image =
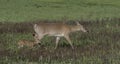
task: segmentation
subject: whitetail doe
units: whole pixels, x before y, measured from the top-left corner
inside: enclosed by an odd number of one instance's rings
[[[32,48],[33,48],[35,44],[38,44],[37,35],[35,34],[33,34],[33,36],[35,40],[35,41],[23,40],[19,40],[18,43],[18,48],[20,48],[26,46]]]
[[[67,41],[68,41],[72,48],[73,50],[73,46],[70,37],[69,39],[69,34],[72,32],[80,31],[87,32],[83,27],[80,23],[79,25],[79,22],[75,22],[78,24],[76,25],[68,25],[64,23],[40,23],[34,24],[34,29],[36,33],[38,36],[37,35],[38,39],[36,39],[40,41],[45,35],[51,36],[55,36],[56,38],[56,43],[55,50],[57,48],[58,44],[59,41],[61,37],[65,37]]]

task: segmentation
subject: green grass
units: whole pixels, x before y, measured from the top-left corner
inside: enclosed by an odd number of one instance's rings
[[[0,64],[51,64],[120,64],[120,18],[120,1],[118,0],[67,0],[0,0]],[[42,22],[59,22],[59,21],[63,22],[64,18],[65,19],[69,21],[65,23],[71,24],[74,23],[70,20],[77,21],[75,20],[80,20],[80,22],[89,32],[87,33],[77,32],[69,34],[75,48],[75,50],[72,50],[68,42],[63,38],[60,41],[57,50],[54,50],[55,44],[55,37],[51,37],[47,36],[43,38],[41,42],[42,42],[41,45],[38,45],[33,48],[25,47],[18,49],[18,47],[17,42],[22,39],[31,40],[33,40],[32,33],[34,33],[32,25],[36,22],[41,21]],[[39,20],[37,21],[34,20]],[[45,20],[47,21],[42,21]],[[31,22],[34,21],[35,21],[35,22]]]
[[[42,42],[40,46],[35,46],[33,49],[26,47],[19,49],[18,48],[17,44],[18,40],[25,39],[29,40],[33,40],[32,33],[34,32],[29,29],[31,27],[31,23],[30,22],[14,23],[1,23],[0,34],[1,32],[0,37],[0,63],[3,64],[9,64],[7,63],[14,64],[19,63],[26,64],[30,63],[37,64],[41,63],[42,64],[104,64],[119,64],[120,62],[120,50],[119,52],[120,44],[120,24],[119,20],[116,20],[114,23],[111,19],[111,21],[98,21],[92,22],[88,21],[84,22],[81,21],[80,23],[84,25],[89,32],[89,33],[76,32],[70,34],[70,37],[74,45],[75,49],[76,50],[72,50],[72,49],[66,40],[63,37],[60,41],[57,50],[54,50],[55,44],[55,38],[53,37],[49,37],[47,36],[42,39]],[[9,29],[6,28],[10,27],[9,28]],[[24,27],[25,27],[27,28],[23,28]],[[7,25],[9,26],[6,26]],[[27,27],[26,26],[27,24]]]
[[[100,20],[104,18],[104,19],[109,18],[119,18],[120,16],[120,3],[119,5],[120,1],[118,0],[96,0],[98,1],[94,0],[75,0],[77,1],[69,0],[33,0],[35,1],[31,0],[0,0],[0,21],[7,21],[18,22],[25,21],[42,20],[60,20],[64,18],[66,18],[68,20]]]

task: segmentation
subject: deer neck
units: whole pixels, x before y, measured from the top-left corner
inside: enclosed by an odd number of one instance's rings
[[[71,32],[75,32],[79,30],[76,29],[76,26],[70,26]]]

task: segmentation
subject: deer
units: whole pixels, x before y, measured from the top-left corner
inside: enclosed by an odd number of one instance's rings
[[[33,36],[35,40],[36,41],[31,41],[23,39],[24,40],[19,40],[18,43],[18,48],[20,48],[26,46],[32,48],[34,47],[34,45],[38,44],[37,36],[34,32]]]
[[[72,44],[72,42],[69,36],[70,33],[73,32],[79,31],[86,32],[88,31],[82,26],[84,25],[82,25],[78,22],[75,23],[78,25],[70,25],[63,23],[35,23],[33,27],[35,32],[37,36],[36,39],[37,37],[37,43],[39,39],[39,41],[41,41],[41,39],[46,35],[51,36],[55,36],[56,38],[56,43],[55,41],[56,44],[54,49],[56,49],[58,47],[58,43],[61,37],[64,37],[68,42],[72,48],[73,50],[74,48]],[[42,42],[38,42],[40,43]]]

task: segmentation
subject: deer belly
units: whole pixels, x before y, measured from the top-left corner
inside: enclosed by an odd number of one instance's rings
[[[54,36],[64,36],[64,34],[57,34]]]
[[[47,35],[52,36],[60,36],[58,37],[63,36],[65,35],[63,34],[54,34],[52,33]]]

